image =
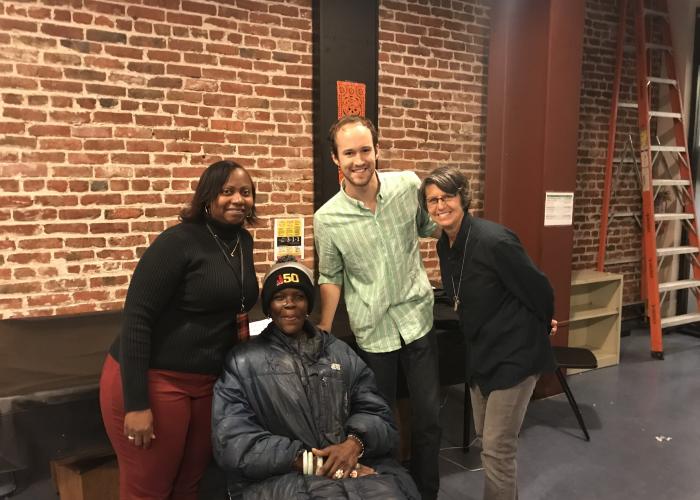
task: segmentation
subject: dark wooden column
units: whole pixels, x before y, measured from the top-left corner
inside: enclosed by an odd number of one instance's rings
[[[531,257],[548,276],[555,290],[555,317],[568,320],[573,230],[572,226],[544,227],[544,204],[546,191],[575,192],[579,103],[585,2],[581,0],[500,0],[492,4],[492,26],[489,57],[485,203],[485,217],[505,225],[518,234]],[[545,380],[538,390],[538,395],[560,392],[557,383]],[[562,328],[552,343],[566,346],[568,339],[568,328]]]
[[[318,208],[339,191],[338,172],[332,160],[327,136],[329,128],[338,118],[336,86],[337,81],[348,81],[366,84],[365,116],[378,126],[378,25],[379,19],[378,0],[314,0],[312,5],[313,19],[314,104],[313,109],[314,133],[314,210]]]

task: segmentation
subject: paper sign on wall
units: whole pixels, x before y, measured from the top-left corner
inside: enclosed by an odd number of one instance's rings
[[[546,192],[545,208],[544,215],[544,226],[565,226],[572,225],[573,221],[574,192]]]
[[[276,261],[280,256],[289,255],[293,255],[300,261],[304,259],[304,222],[303,218],[295,218],[291,219],[275,219],[274,224],[274,260]]]

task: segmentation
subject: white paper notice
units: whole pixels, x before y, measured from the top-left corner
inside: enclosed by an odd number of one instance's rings
[[[573,220],[574,192],[546,192],[545,210],[544,217],[544,226],[563,226],[572,225]]]

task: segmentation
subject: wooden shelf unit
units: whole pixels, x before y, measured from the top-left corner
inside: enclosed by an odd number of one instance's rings
[[[585,347],[592,351],[598,361],[598,368],[619,364],[621,316],[622,304],[622,276],[618,274],[588,270],[572,272],[569,326],[569,337],[568,346],[573,347]],[[576,373],[584,370],[569,370],[569,373]]]

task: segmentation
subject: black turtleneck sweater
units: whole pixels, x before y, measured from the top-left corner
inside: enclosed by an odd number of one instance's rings
[[[246,311],[250,310],[258,299],[258,285],[253,263],[253,241],[251,235],[242,227],[220,224],[209,219],[208,225],[224,244],[220,246],[204,223],[181,223],[162,232],[142,256],[133,274],[124,306],[122,331],[111,347],[110,353],[120,364],[124,395],[125,412],[149,409],[147,372],[149,368],[201,374],[217,375],[221,372],[225,354],[237,341],[236,318],[242,303]],[[222,247],[230,253],[240,238],[239,247],[227,263]],[[241,285],[241,254],[244,262],[244,279]]]

